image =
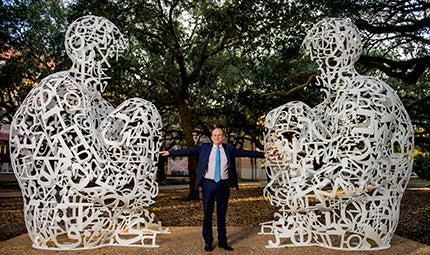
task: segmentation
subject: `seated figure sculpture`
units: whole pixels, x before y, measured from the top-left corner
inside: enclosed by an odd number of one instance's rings
[[[275,236],[275,241],[269,241],[268,247],[305,246],[317,246],[342,250],[374,250],[388,248],[398,223],[400,202],[412,170],[414,138],[412,124],[406,111],[395,91],[383,81],[356,73],[354,64],[360,56],[362,46],[358,30],[349,19],[328,18],[316,23],[304,39],[304,46],[311,59],[317,63],[321,73],[317,78],[317,84],[323,87],[326,99],[314,108],[297,101],[287,103],[269,112],[265,120],[266,131],[265,136],[266,151],[276,151],[277,156],[267,164],[268,183],[264,189],[264,196],[273,205],[279,207],[279,212],[275,213],[275,220],[261,223],[261,233]]]
[[[154,215],[144,208],[154,203],[154,198],[159,191],[155,180],[156,162],[161,141],[161,117],[153,104],[140,98],[133,98],[125,101],[115,109],[101,95],[105,88],[108,78],[104,72],[109,65],[108,59],[115,57],[125,49],[125,40],[117,27],[106,18],[89,15],[78,19],[71,24],[66,32],[65,41],[66,50],[73,63],[71,69],[49,75],[31,90],[15,114],[11,127],[10,142],[12,165],[23,195],[25,221],[29,236],[33,243],[33,247],[41,249],[84,249],[111,245],[156,247],[156,236],[160,233],[168,233],[168,229],[162,229],[160,222],[154,223]]]

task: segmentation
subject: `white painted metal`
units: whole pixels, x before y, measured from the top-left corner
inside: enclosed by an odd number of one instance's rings
[[[398,224],[400,202],[412,171],[414,138],[412,124],[406,111],[395,91],[383,81],[356,73],[354,64],[360,56],[362,45],[356,26],[347,19],[328,18],[318,22],[308,33],[303,44],[311,59],[317,63],[321,73],[317,79],[327,97],[322,103],[312,108],[301,102],[289,102],[271,111],[267,116],[265,122],[266,127],[265,140],[266,151],[276,151],[277,156],[267,164],[267,173],[270,180],[264,190],[264,196],[273,205],[279,207],[279,212],[274,215],[275,220],[261,224],[261,234],[274,235],[275,241],[269,241],[268,247],[303,246],[320,246],[333,249],[350,250],[360,250],[383,249],[390,247],[390,241]]]
[[[115,57],[125,49],[126,43],[119,29],[106,18],[89,15],[80,18],[71,24],[66,33],[65,43],[68,55],[74,63],[70,70],[53,74],[42,80],[39,85],[32,89],[14,116],[10,137],[11,159],[14,172],[20,184],[24,200],[24,214],[29,236],[35,248],[44,249],[85,249],[111,245],[157,247],[156,236],[160,233],[168,233],[168,229],[163,229],[160,222],[154,222],[154,215],[144,208],[154,203],[154,198],[158,192],[158,186],[155,180],[156,166],[160,144],[162,122],[156,107],[148,101],[138,98],[126,100],[115,109],[101,95],[107,83],[108,77],[104,73],[109,66],[108,59]]]

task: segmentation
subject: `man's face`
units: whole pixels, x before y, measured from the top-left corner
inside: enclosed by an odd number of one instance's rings
[[[214,129],[216,130],[213,130],[212,134],[211,139],[214,144],[218,146],[220,144],[221,144],[225,137],[222,131],[223,130],[218,129]]]

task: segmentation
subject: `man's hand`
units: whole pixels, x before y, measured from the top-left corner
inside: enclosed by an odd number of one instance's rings
[[[271,153],[265,153],[264,156],[266,159],[270,160],[274,158],[275,154]]]
[[[158,153],[162,156],[169,156],[169,154],[170,156],[169,151],[161,151]]]

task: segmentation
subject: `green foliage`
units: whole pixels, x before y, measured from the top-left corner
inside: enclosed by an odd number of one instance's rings
[[[0,7],[0,44],[2,47],[0,56],[1,60],[0,71],[0,116],[2,122],[10,122],[15,111],[30,89],[42,79],[51,73],[63,69],[70,64],[65,56],[64,46],[64,33],[68,23],[63,1],[57,0],[33,1],[17,0],[15,1],[4,1]]]
[[[318,104],[324,96],[311,78],[317,73],[315,67],[304,55],[300,44],[311,25],[325,17],[350,17],[361,31],[364,44],[363,54],[357,66],[361,74],[375,75],[385,80],[396,89],[408,110],[416,129],[416,143],[418,148],[428,148],[430,134],[429,119],[429,48],[428,1],[338,0],[334,1],[318,0],[294,1],[272,0],[240,0],[236,1],[184,0],[180,1],[160,0],[126,0],[118,1],[96,0],[15,0],[0,2],[0,90],[0,120],[9,122],[30,88],[51,73],[67,69],[70,63],[65,53],[63,41],[66,28],[76,18],[88,14],[104,16],[116,24],[129,41],[128,50],[114,63],[108,73],[111,78],[104,96],[115,106],[130,97],[141,97],[154,103],[162,115],[166,142],[163,146],[168,149],[175,145],[193,146],[199,136],[209,135],[213,126],[221,123],[229,134],[234,134],[229,140],[240,145],[249,140],[261,149],[265,114],[270,110],[292,100],[302,101],[311,106]],[[12,53],[12,57],[5,57],[7,53]]]
[[[20,189],[19,185],[17,181],[0,181],[0,189],[15,190],[19,191]]]
[[[388,82],[392,82],[390,84],[394,86],[402,100],[408,112],[412,122],[414,126],[415,138],[415,147],[421,151],[424,152],[430,148],[430,78],[430,70],[427,70],[418,80],[413,86],[407,85],[401,82],[397,82],[392,79]]]
[[[308,1],[255,0],[239,1],[212,1],[124,0],[120,1],[90,0],[63,1],[59,0],[17,0],[4,2],[0,8],[2,51],[17,50],[20,54],[6,60],[1,66],[1,112],[11,117],[29,89],[50,73],[66,69],[70,63],[65,54],[63,44],[65,30],[71,21],[82,15],[91,14],[104,16],[114,22],[126,36],[129,42],[129,48],[112,66],[109,72],[111,78],[105,96],[114,106],[130,97],[142,97],[154,103],[162,114],[165,130],[166,148],[179,144],[188,146],[195,143],[194,137],[209,134],[213,126],[221,119],[229,134],[234,132],[237,143],[249,140],[261,147],[264,115],[271,109],[293,100],[303,101],[311,106],[318,104],[324,96],[308,79],[315,74],[315,67],[303,55],[301,44],[304,36],[313,23],[326,16],[350,17],[362,31],[364,46],[363,55],[358,66],[360,73],[379,76],[397,89],[409,112],[416,129],[416,143],[422,147],[428,146],[429,128],[428,124],[429,84],[428,76],[429,27],[426,23],[426,11],[430,5],[424,1],[401,1],[389,2],[380,0],[362,1],[345,0],[333,1],[318,0]]]
[[[414,163],[414,171],[417,175],[419,177],[425,179],[430,180],[430,154],[428,153],[426,154],[419,154],[415,156]]]

